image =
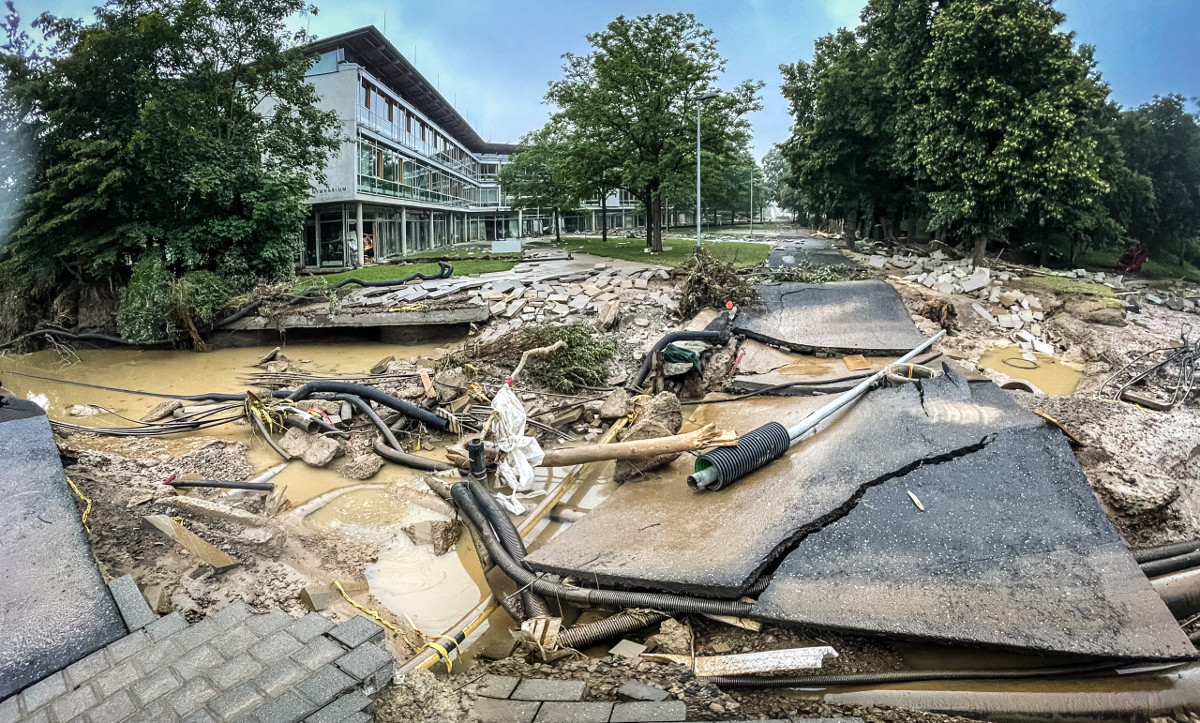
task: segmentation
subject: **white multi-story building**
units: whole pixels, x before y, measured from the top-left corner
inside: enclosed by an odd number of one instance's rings
[[[485,142],[448,101],[375,27],[370,26],[315,42],[309,47],[321,57],[307,75],[326,109],[336,110],[342,122],[343,145],[327,167],[325,184],[313,189],[310,216],[306,222],[299,264],[304,269],[336,269],[394,260],[419,252],[467,241],[484,241],[554,232],[550,210],[512,210],[498,182],[499,169],[518,148],[511,144]],[[622,190],[609,196],[608,217],[610,229],[642,224],[634,199]],[[586,201],[581,209],[561,215],[563,231],[591,231],[600,227],[599,201]]]

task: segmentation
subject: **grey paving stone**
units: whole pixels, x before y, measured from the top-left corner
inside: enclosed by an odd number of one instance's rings
[[[144,630],[138,630],[123,638],[112,643],[106,648],[113,662],[118,662],[138,652],[143,649],[150,643],[150,639]]]
[[[373,701],[366,694],[356,691],[340,697],[322,708],[307,719],[309,723],[339,723],[352,714],[366,709]]]
[[[51,704],[49,708],[57,721],[69,721],[88,712],[97,702],[97,697],[91,686],[85,685],[55,699]]]
[[[247,619],[253,614],[248,605],[243,601],[236,601],[209,616],[209,619],[215,620],[219,627],[226,630],[231,629]]]
[[[175,633],[170,639],[176,642],[183,650],[188,651],[214,638],[224,631],[214,618],[209,617]]]
[[[50,723],[51,720],[48,708],[44,708],[26,717],[21,719],[21,723]]]
[[[181,682],[169,667],[151,672],[135,682],[128,689],[140,704],[144,706],[181,686]]]
[[[131,660],[126,660],[107,671],[96,676],[92,682],[101,697],[106,699],[118,690],[131,685],[141,677],[141,673]]]
[[[520,681],[520,679],[513,677],[493,675],[486,675],[480,685],[478,691],[478,695],[491,698],[508,698],[515,689]]]
[[[356,648],[337,660],[335,664],[344,671],[355,678],[364,682],[372,690],[376,690],[389,682],[395,673],[395,658],[385,650],[373,644],[366,644]]]
[[[357,685],[358,681],[331,664],[320,669],[296,685],[295,689],[311,701],[319,705],[324,705],[340,694]]]
[[[270,663],[286,657],[301,649],[302,644],[284,630],[280,630],[260,640],[249,649],[250,654],[266,663]]]
[[[299,650],[292,654],[291,658],[310,670],[314,670],[339,658],[346,653],[346,649],[340,644],[324,635],[320,635],[310,640]]]
[[[578,702],[547,702],[542,705],[535,719],[535,723],[608,723],[614,704],[610,702]]]
[[[35,711],[56,697],[66,692],[67,688],[63,674],[59,672],[53,674],[25,689],[22,694],[25,709],[28,713]]]
[[[357,712],[344,719],[340,723],[371,723],[373,719],[370,714],[363,712]]]
[[[224,659],[211,646],[203,645],[189,652],[170,666],[185,680],[197,677],[223,663]]]
[[[182,718],[180,723],[216,723],[216,720],[213,715],[203,708]]]
[[[315,711],[316,707],[294,691],[288,690],[278,697],[265,703],[247,720],[253,723],[297,723]]]
[[[666,700],[670,695],[667,691],[661,688],[643,683],[639,681],[630,680],[621,686],[617,692],[619,697],[624,700],[631,701],[643,701],[656,702]]]
[[[100,673],[108,669],[111,665],[106,649],[103,648],[74,663],[64,670],[67,684],[72,687],[76,687]]]
[[[292,686],[307,675],[307,671],[303,668],[290,660],[284,659],[270,666],[255,677],[253,681],[266,696],[272,698],[276,697]]]
[[[229,690],[209,702],[207,707],[220,721],[227,721],[237,719],[247,715],[260,705],[265,700],[250,684],[246,683]]]
[[[245,621],[245,625],[260,637],[265,637],[291,624],[296,619],[281,610],[274,608],[263,614],[253,615]]]
[[[259,638],[252,630],[245,625],[239,625],[215,637],[210,643],[225,659],[230,659],[245,651],[258,642]]]
[[[109,581],[108,586],[120,614],[126,627],[130,631],[141,629],[155,621],[155,616],[131,575],[125,575]]]
[[[658,702],[636,702],[618,703],[614,705],[610,722],[615,723],[674,723],[686,720],[686,706],[682,700]]]
[[[170,635],[186,628],[188,625],[186,621],[177,610],[168,615],[158,619],[147,625],[145,629],[147,633],[153,641],[160,641]]]
[[[264,668],[263,664],[248,654],[244,653],[212,670],[209,674],[210,681],[218,688],[222,690],[228,689],[243,682],[249,681]]]
[[[372,620],[360,615],[337,625],[328,633],[329,636],[345,645],[349,648],[353,648],[368,642],[382,642],[384,638],[384,629]]]
[[[138,706],[128,692],[122,690],[111,696],[91,710],[88,714],[88,720],[92,723],[120,723],[137,712]]]
[[[334,627],[334,623],[319,613],[311,612],[289,624],[285,630],[303,644],[328,631]]]
[[[187,682],[180,688],[168,695],[167,702],[174,711],[181,716],[188,716],[203,707],[205,703],[216,695],[215,689],[204,678],[198,678]]]
[[[532,723],[542,703],[534,701],[520,701],[490,698],[478,698],[471,709],[470,719],[479,723]]]
[[[161,698],[156,700],[137,713],[129,720],[124,723],[168,723],[172,721],[176,721],[180,718],[175,712],[167,703],[165,698]]]
[[[161,668],[169,666],[184,655],[183,649],[173,640],[168,639],[159,641],[150,645],[129,662],[136,661],[137,665],[145,674]]]
[[[582,681],[569,680],[523,679],[518,685],[510,697],[514,700],[565,701],[582,701],[586,694],[586,682]]]
[[[19,706],[19,695],[13,695],[0,703],[0,723],[17,723],[21,716]]]

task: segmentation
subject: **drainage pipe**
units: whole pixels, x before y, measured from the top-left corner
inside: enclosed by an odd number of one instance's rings
[[[305,384],[293,391],[285,391],[279,396],[285,396],[288,400],[295,401],[302,399],[314,393],[337,393],[353,395],[373,401],[399,412],[428,426],[445,431],[449,426],[448,420],[434,413],[392,396],[370,386],[345,382],[327,381],[313,381]]]
[[[818,424],[866,392],[886,375],[890,366],[906,363],[922,353],[947,333],[943,329],[883,370],[872,375],[811,414],[790,429],[776,422],[771,422],[742,435],[737,445],[730,447],[722,447],[696,457],[694,473],[687,478],[689,486],[697,490],[719,490],[780,457],[794,444],[818,426]]]
[[[581,588],[551,581],[529,571],[512,558],[491,529],[468,488],[462,484],[455,484],[451,491],[452,497],[468,523],[475,527],[497,566],[521,588],[528,588],[544,596],[579,605],[631,608],[648,608],[683,613],[727,615],[747,617],[752,609],[752,604],[736,601],[699,599],[678,595],[658,593],[648,593]]]
[[[1189,553],[1142,562],[1140,566],[1144,574],[1148,577],[1154,577],[1194,567],[1200,566],[1200,550]]]
[[[723,688],[814,688],[879,685],[910,682],[952,680],[1011,680],[1061,677],[1110,671],[1125,664],[1109,661],[1061,667],[985,670],[951,670],[891,671],[870,673],[802,676],[763,677],[759,676],[716,676],[703,678],[704,682],[711,683]]]
[[[730,339],[730,331],[679,331],[668,333],[659,340],[645,357],[636,375],[628,381],[625,388],[631,392],[638,393],[650,372],[657,355],[670,344],[676,341],[701,341],[724,344]]]
[[[1181,555],[1200,550],[1200,541],[1186,541],[1157,547],[1131,550],[1132,555],[1138,563],[1142,563]]]
[[[1172,614],[1178,619],[1184,619],[1193,616],[1200,611],[1200,568],[1195,568],[1153,578],[1149,582],[1165,603]]]
[[[562,647],[578,649],[585,648],[597,643],[623,636],[631,632],[645,628],[668,619],[671,615],[656,611],[626,610],[599,621],[569,628],[559,633],[558,642]]]
[[[245,490],[274,491],[275,485],[270,482],[202,480],[175,480],[168,483],[164,483],[176,488],[211,488]]]
[[[468,442],[468,449],[471,455],[471,467],[474,478],[465,482],[488,523],[505,548],[517,563],[528,570],[525,560],[527,554],[527,550],[519,532],[506,512],[480,483],[480,479],[487,479],[482,440],[475,438]],[[546,617],[549,613],[545,601],[533,591],[523,587],[520,591],[523,612],[527,618]],[[482,471],[475,475],[477,469]]]

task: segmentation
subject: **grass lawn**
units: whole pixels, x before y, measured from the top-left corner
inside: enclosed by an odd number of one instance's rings
[[[1013,284],[1022,291],[1036,294],[1045,291],[1063,294],[1073,294],[1089,296],[1103,305],[1115,307],[1123,305],[1111,287],[1088,281],[1055,276],[1031,276],[1022,276],[1020,281]]]
[[[1174,279],[1183,278],[1195,283],[1200,283],[1200,269],[1186,262],[1182,265],[1172,262],[1161,261],[1151,257],[1145,263],[1139,273],[1134,275],[1149,279]],[[1114,268],[1122,252],[1114,249],[1114,251],[1091,251],[1081,256],[1079,260],[1087,266],[1109,270]]]
[[[440,267],[435,263],[417,263],[413,264],[379,265],[355,269],[333,274],[300,276],[297,280],[297,288],[302,289],[310,285],[321,284],[329,285],[337,283],[347,278],[355,278],[365,281],[374,281],[397,280],[418,272],[430,275],[438,273]],[[503,260],[473,260],[452,261],[455,276],[509,270],[515,265],[515,261]]]
[[[562,244],[556,244],[555,247],[588,254],[631,261],[659,264],[672,267],[677,266],[691,257],[694,247],[694,240],[664,238],[664,252],[660,254],[649,254],[644,252],[645,244],[644,239],[626,239],[611,236],[606,244],[600,237],[574,237],[564,238]],[[732,263],[735,267],[742,268],[759,265],[767,258],[770,248],[766,243],[727,241],[704,241],[703,246],[715,258]]]

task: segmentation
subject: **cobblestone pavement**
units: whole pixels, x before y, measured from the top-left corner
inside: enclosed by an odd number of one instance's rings
[[[383,646],[384,631],[378,624],[362,616],[337,624],[314,612],[297,619],[276,608],[259,615],[239,601],[194,624],[188,625],[178,612],[159,618],[0,703],[0,723],[66,723],[73,720],[89,723],[173,722],[206,723],[241,721],[256,723],[356,723],[370,720],[371,695],[392,680],[396,662]]]

